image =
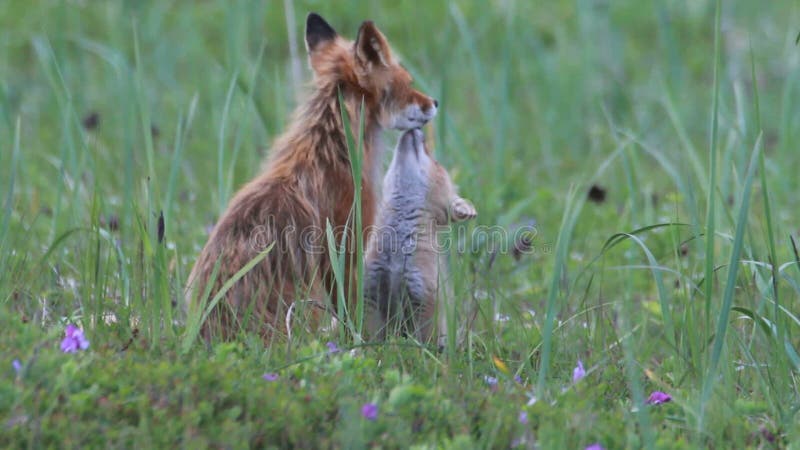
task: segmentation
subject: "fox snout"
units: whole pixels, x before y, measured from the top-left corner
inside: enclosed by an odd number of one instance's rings
[[[436,99],[432,98],[428,98],[428,103],[427,101],[423,108],[425,114],[429,115],[430,118],[433,118],[436,114],[438,110],[438,102]]]
[[[420,115],[418,115],[417,120],[421,122],[420,126],[423,125],[429,121],[434,118],[438,110],[438,101],[430,97],[425,96],[424,94],[418,93],[419,97],[421,97],[418,102],[413,102],[416,103],[412,106],[418,106]]]
[[[421,93],[415,91],[412,100],[402,107],[395,116],[394,121],[391,127],[400,130],[407,130],[421,127],[434,118],[438,109],[438,101]]]
[[[433,118],[436,114],[438,110],[438,100],[431,98],[429,100],[429,104],[423,111],[426,117],[426,123]]]

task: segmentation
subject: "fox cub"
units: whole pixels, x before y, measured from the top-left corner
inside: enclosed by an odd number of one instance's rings
[[[370,20],[361,24],[354,42],[342,37],[319,15],[312,13],[307,16],[305,40],[314,81],[309,97],[299,108],[284,134],[277,138],[262,172],[238,191],[217,223],[190,274],[186,291],[186,302],[190,308],[205,308],[205,298],[213,298],[236,273],[270,244],[275,244],[267,256],[233,285],[203,323],[202,333],[208,340],[213,334],[230,339],[242,328],[258,332],[266,342],[285,331],[284,320],[291,305],[299,298],[324,299],[334,288],[331,264],[324,239],[327,223],[333,228],[338,243],[347,228],[356,193],[352,178],[350,158],[345,137],[347,131],[359,136],[359,120],[351,120],[351,130],[346,130],[340,113],[343,107],[351,118],[364,117],[362,188],[360,193],[363,227],[352,231],[354,236],[348,243],[364,238],[364,230],[372,225],[377,204],[382,134],[385,129],[405,130],[422,126],[436,115],[437,101],[412,87],[412,78],[394,57],[386,38]],[[348,263],[345,268],[345,283],[352,283],[354,277]]]
[[[401,137],[384,180],[382,204],[378,214],[377,226],[368,243],[365,272],[366,330],[372,339],[382,340],[391,332],[414,337],[424,343],[438,337],[440,341],[447,332],[443,306],[452,298],[452,290],[447,282],[445,255],[439,241],[439,231],[451,222],[458,222],[474,218],[477,214],[472,204],[459,196],[446,170],[434,159],[425,143],[422,131],[415,129],[405,132]],[[438,313],[438,328],[434,323]]]

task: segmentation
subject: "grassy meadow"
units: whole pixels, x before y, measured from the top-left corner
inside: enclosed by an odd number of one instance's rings
[[[632,0],[512,1],[179,1],[3,0],[0,23],[0,448],[589,448],[800,448],[800,151],[800,5],[794,0],[694,0],[650,2]],[[253,335],[207,345],[195,337],[178,307],[186,277],[209,232],[237,188],[255,175],[275,136],[283,130],[310,80],[303,42],[305,15],[318,11],[343,35],[353,39],[362,20],[374,19],[415,79],[416,86],[440,101],[434,125],[436,155],[480,214],[459,231],[449,259],[461,320],[470,326],[464,345],[440,350],[398,337],[380,345],[362,342],[346,323],[313,334],[298,328],[292,338],[266,347]],[[59,348],[68,324],[80,326],[90,348],[67,354]],[[514,230],[534,224],[525,242],[515,241]],[[669,403],[647,402],[653,391],[671,395]],[[398,132],[387,132],[387,145],[393,148]]]

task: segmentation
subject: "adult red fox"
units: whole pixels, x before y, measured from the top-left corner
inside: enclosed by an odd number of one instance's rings
[[[447,172],[433,157],[424,141],[423,133],[418,129],[406,131],[402,136],[384,180],[383,199],[378,215],[377,224],[370,237],[365,270],[366,328],[371,338],[382,339],[389,333],[402,333],[426,342],[437,336],[441,345],[446,334],[445,309],[441,306],[454,299],[446,271],[444,248],[439,241],[439,232],[451,222],[463,221],[476,217],[477,212],[470,202],[458,196],[455,188]],[[438,316],[438,326],[434,320]]]
[[[271,243],[275,245],[264,259],[232,286],[201,327],[205,339],[215,335],[228,339],[241,328],[256,331],[268,342],[276,332],[282,332],[287,309],[297,299],[324,299],[332,290],[333,280],[325,233],[328,221],[340,238],[346,225],[352,227],[351,212],[355,196],[350,161],[340,107],[339,94],[350,119],[352,135],[358,139],[362,103],[364,123],[362,186],[361,197],[362,229],[349,235],[363,240],[364,232],[374,221],[381,154],[381,133],[386,129],[403,130],[420,127],[432,119],[437,111],[437,101],[412,88],[412,77],[395,59],[385,37],[370,20],[360,25],[355,42],[343,38],[319,15],[312,13],[307,16],[305,41],[314,78],[313,89],[309,97],[298,109],[286,132],[276,140],[261,173],[237,192],[215,226],[188,279],[186,300],[191,310],[213,297],[228,280]],[[345,280],[350,278],[348,258]]]

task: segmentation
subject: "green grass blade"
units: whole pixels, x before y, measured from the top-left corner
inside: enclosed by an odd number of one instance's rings
[[[134,81],[136,89],[136,97],[139,110],[139,117],[142,135],[144,140],[149,180],[148,186],[148,190],[154,191],[155,197],[158,198],[158,186],[155,168],[155,154],[151,129],[151,125],[150,110],[146,94],[145,86],[143,62],[141,57],[140,42],[138,27],[138,22],[134,18],[132,27],[133,31],[134,57],[135,62]],[[148,225],[152,227],[152,220],[148,220]],[[148,204],[151,208],[156,205]]]
[[[5,251],[5,245],[12,214],[13,199],[19,161],[20,150],[21,118],[18,117],[16,121],[12,149],[12,155],[10,167],[9,166],[10,175],[7,194],[4,204],[2,221],[0,224],[0,252],[1,250],[4,258],[0,261],[4,262],[7,255]],[[1,271],[5,264],[0,264]]]
[[[545,318],[542,335],[542,350],[536,390],[539,397],[543,396],[549,368],[551,361],[552,341],[555,321],[560,308],[560,297],[561,291],[560,287],[566,268],[567,255],[575,223],[582,207],[584,201],[575,199],[579,189],[573,186],[568,193],[557,240],[555,250],[555,257],[546,306]]]
[[[709,154],[709,169],[707,196],[707,204],[705,238],[706,239],[704,272],[705,276],[705,312],[706,330],[710,330],[714,283],[713,281],[715,254],[716,214],[716,202],[718,137],[719,117],[719,77],[721,53],[720,48],[720,33],[721,1],[717,0],[716,4],[714,46],[713,87],[711,127]]]
[[[342,321],[348,316],[348,312],[346,308],[346,297],[344,287],[344,268],[345,260],[344,249],[337,249],[334,231],[329,220],[326,220],[326,238],[328,249],[328,255],[331,262],[331,269],[333,273],[335,284],[337,303],[337,315],[339,318],[339,335],[340,341],[344,341],[344,328],[349,324]],[[343,234],[342,241],[342,247],[346,241],[346,233]]]
[[[167,182],[167,187],[164,202],[165,208],[164,213],[166,222],[171,223],[172,211],[172,207],[174,199],[174,194],[177,183],[178,175],[182,159],[184,147],[193,123],[199,97],[196,93],[192,98],[185,120],[181,116],[178,121],[174,145],[173,156],[170,165],[170,170]]]
[[[634,348],[632,337],[636,331],[635,325],[631,324],[628,312],[630,308],[625,306],[631,302],[627,301],[617,307],[619,314],[620,323],[619,327],[623,331],[620,336],[625,364],[625,373],[630,390],[635,412],[637,427],[632,427],[638,431],[642,438],[644,448],[650,449],[654,448],[653,439],[653,433],[651,428],[649,414],[645,402],[644,390],[642,384],[640,367],[635,358]],[[629,295],[632,291],[628,290]]]
[[[675,340],[675,328],[673,323],[671,301],[669,294],[664,285],[660,267],[655,257],[651,251],[640,238],[633,234],[621,233],[622,239],[629,239],[636,243],[642,250],[647,258],[656,286],[663,318],[664,322],[665,333],[669,344],[671,348],[676,349]]]
[[[229,118],[231,104],[236,85],[236,81],[238,77],[238,72],[235,72],[231,78],[227,92],[218,134],[217,159],[217,179],[218,211],[220,216],[224,213],[227,206],[227,192],[224,174],[224,170],[226,146],[226,130]]]
[[[730,313],[736,291],[736,284],[741,255],[744,242],[744,234],[748,226],[748,220],[751,190],[761,148],[760,138],[756,143],[750,160],[742,194],[741,204],[738,212],[733,247],[730,258],[728,274],[722,299],[722,303],[715,329],[713,346],[709,364],[704,378],[701,400],[701,420],[704,413],[705,407],[710,397],[713,386],[715,385],[717,370],[723,351]],[[710,282],[707,278],[706,283]]]
[[[775,231],[775,226],[773,222],[773,216],[770,198],[770,192],[767,177],[767,170],[764,152],[759,152],[759,171],[763,205],[764,207],[764,215],[766,222],[766,231],[772,278],[771,280],[772,296],[775,301],[775,306],[774,319],[778,325],[781,334],[783,331],[780,325],[778,307],[780,303],[778,287],[778,261],[774,235]],[[750,48],[751,74],[753,90],[753,99],[755,126],[755,132],[758,140],[762,135],[761,114],[758,84],[756,74],[755,57],[751,43]]]
[[[354,185],[354,195],[351,216],[353,223],[353,231],[352,235],[353,241],[350,245],[355,247],[352,257],[356,261],[350,260],[349,264],[352,272],[354,265],[356,271],[355,275],[356,285],[354,286],[348,283],[347,297],[355,296],[355,314],[353,327],[356,331],[355,338],[359,341],[363,331],[364,303],[363,277],[364,269],[364,260],[363,233],[360,233],[363,227],[362,209],[363,171],[363,163],[362,159],[364,143],[365,107],[363,97],[359,111],[358,134],[358,141],[356,142],[352,134],[350,120],[341,91],[337,92],[341,115],[350,162],[351,174]],[[350,278],[347,282],[354,280],[351,274]]]

